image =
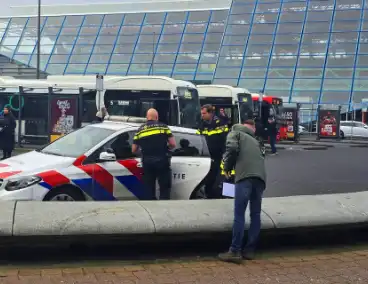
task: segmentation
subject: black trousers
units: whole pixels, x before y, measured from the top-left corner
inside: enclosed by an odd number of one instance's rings
[[[210,170],[205,179],[205,193],[207,198],[210,199],[220,199],[222,195],[222,193],[223,192],[219,191],[219,188],[217,184],[219,180],[220,170],[221,159],[216,159],[211,162],[211,165]]]
[[[172,175],[170,166],[169,162],[164,162],[162,163],[143,163],[143,181],[145,185],[147,192],[145,200],[156,200],[156,181],[157,179],[160,191],[160,195],[159,200],[170,200],[171,189],[172,179]]]
[[[11,157],[12,153],[11,149],[10,151],[8,150],[3,150],[3,155],[2,159],[6,159]]]

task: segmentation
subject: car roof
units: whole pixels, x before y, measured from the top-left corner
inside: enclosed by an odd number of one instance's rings
[[[127,122],[109,121],[105,121],[101,123],[98,123],[87,125],[91,127],[96,127],[108,129],[116,131],[119,131],[130,128],[137,128],[141,126],[143,124],[139,123]],[[189,128],[180,127],[176,126],[169,126],[169,127],[172,131],[185,133],[192,134],[196,134],[196,130]]]

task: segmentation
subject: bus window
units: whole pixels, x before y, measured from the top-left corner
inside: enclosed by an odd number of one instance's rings
[[[253,118],[253,103],[251,95],[249,94],[243,93],[245,94],[238,94],[238,100],[240,116],[241,123],[243,123],[245,120]]]
[[[192,89],[183,87],[178,87],[178,95],[179,109],[181,121],[181,125],[180,126],[184,127],[193,128],[197,128],[200,121],[200,106],[198,93],[196,89]]]

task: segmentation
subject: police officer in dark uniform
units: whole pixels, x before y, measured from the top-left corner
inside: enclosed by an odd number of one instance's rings
[[[212,160],[211,165],[210,171],[206,177],[205,184],[205,192],[208,199],[212,199],[221,198],[221,192],[218,191],[218,187],[216,187],[216,183],[220,170],[220,165],[225,148],[226,137],[229,130],[228,125],[214,114],[214,109],[212,105],[204,105],[201,109],[202,120],[197,133],[205,136],[210,154]]]
[[[148,191],[146,200],[156,200],[156,180],[158,180],[160,191],[160,200],[170,200],[171,184],[172,177],[171,172],[170,158],[169,149],[172,149],[176,147],[176,143],[171,131],[167,125],[158,121],[158,112],[154,109],[149,109],[147,112],[147,122],[139,128],[133,139],[132,152],[136,153],[140,147],[142,152],[143,175],[144,173],[143,180]]]

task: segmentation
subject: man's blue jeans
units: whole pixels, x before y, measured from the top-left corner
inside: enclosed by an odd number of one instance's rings
[[[249,201],[250,204],[250,227],[248,233],[247,243],[244,249],[245,252],[254,252],[260,232],[261,226],[261,210],[262,198],[265,187],[265,183],[261,179],[255,178],[247,178],[235,184],[234,213],[233,235],[232,242],[230,249],[233,252],[240,252],[242,248],[245,226],[245,212]]]

